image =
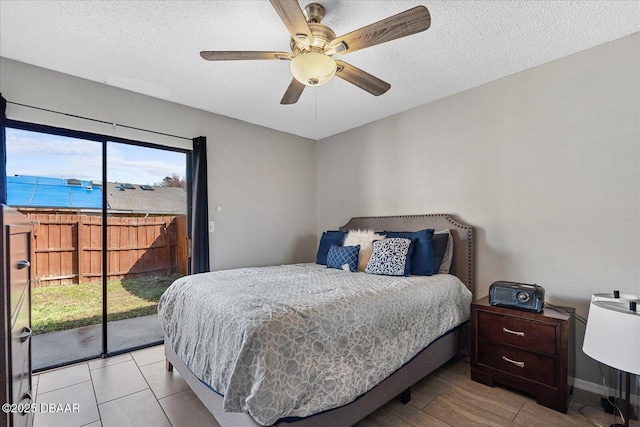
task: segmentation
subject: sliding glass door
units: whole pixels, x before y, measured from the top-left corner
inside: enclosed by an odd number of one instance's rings
[[[186,172],[187,152],[124,140],[114,141],[109,137],[26,124],[7,128],[7,170],[8,204],[27,215],[32,223],[32,324],[33,328],[32,353],[34,371],[150,345],[162,341],[162,333],[157,318],[157,302],[164,289],[176,278],[187,273],[187,197]]]
[[[153,148],[130,145],[116,142],[107,142],[107,197],[109,204],[107,211],[107,291],[106,295],[108,348],[110,353],[159,342],[164,338],[157,317],[157,303],[161,294],[176,278],[186,274],[186,257],[187,253],[186,222],[187,191],[186,184],[186,154]]]

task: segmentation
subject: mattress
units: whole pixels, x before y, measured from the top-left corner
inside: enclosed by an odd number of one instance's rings
[[[307,416],[347,404],[374,387],[440,336],[469,319],[472,294],[459,279],[451,275],[396,277],[347,272],[315,264],[295,264],[278,266],[229,270],[186,276],[175,281],[161,297],[158,308],[159,318],[170,346],[195,376],[223,397],[223,410],[233,412],[248,412],[259,424],[270,425],[279,420]]]

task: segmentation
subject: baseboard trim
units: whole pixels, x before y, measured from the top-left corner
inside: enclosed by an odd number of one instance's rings
[[[598,384],[575,378],[574,381],[574,387],[579,389],[600,395],[603,395],[604,391],[604,387],[600,384]]]
[[[598,384],[575,378],[574,381],[574,387],[578,389],[590,392],[598,395],[603,396],[605,391],[602,384]],[[637,406],[640,405],[640,396],[632,394],[631,399],[632,404]],[[634,387],[632,386],[632,392]]]

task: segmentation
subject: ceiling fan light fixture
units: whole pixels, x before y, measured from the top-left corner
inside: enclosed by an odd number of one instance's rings
[[[319,52],[311,51],[299,55],[293,58],[290,64],[291,71],[296,80],[305,85],[312,86],[318,86],[323,84],[330,80],[335,75],[337,67],[335,60],[329,56]]]

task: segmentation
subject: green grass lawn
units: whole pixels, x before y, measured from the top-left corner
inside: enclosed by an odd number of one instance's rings
[[[32,288],[32,328],[35,334],[39,334],[75,328],[100,323],[102,316],[102,284],[98,282],[89,283],[39,287]],[[108,321],[118,320],[153,314],[157,313],[157,303],[164,290],[181,275],[174,274],[169,276],[149,276],[129,278],[108,282],[107,287],[107,301]]]

